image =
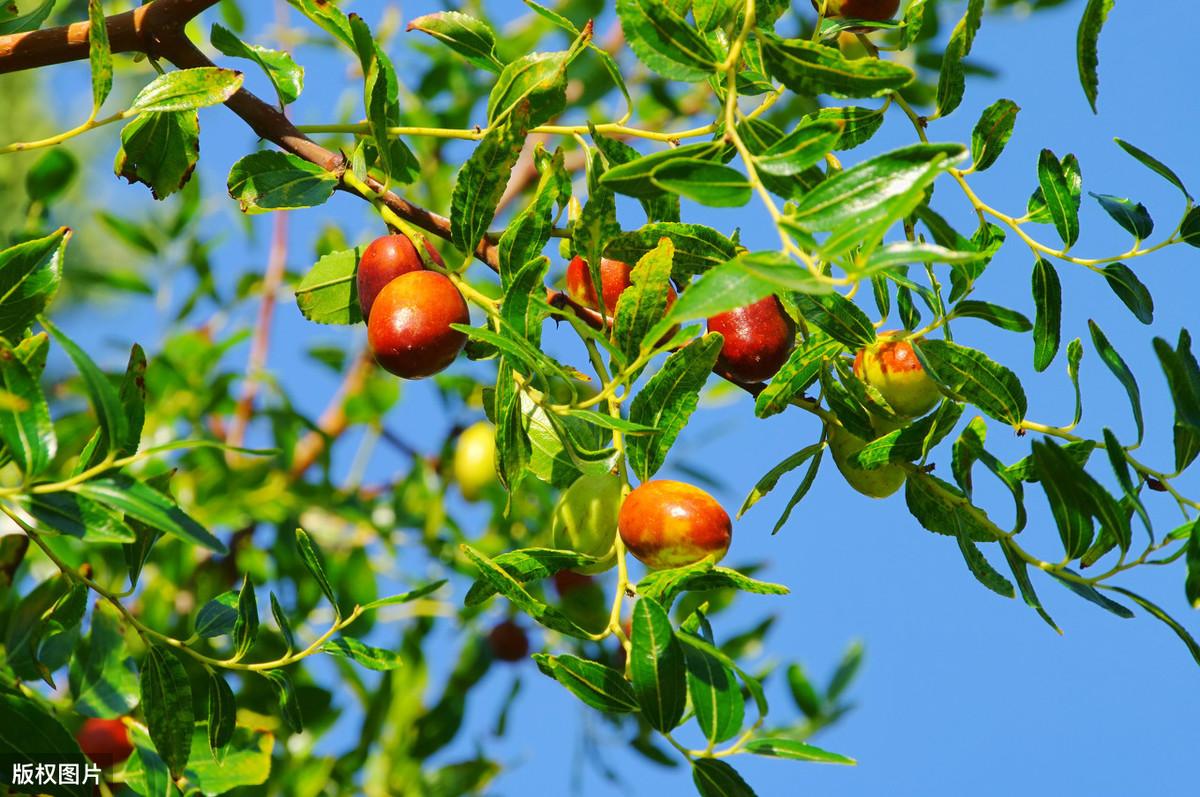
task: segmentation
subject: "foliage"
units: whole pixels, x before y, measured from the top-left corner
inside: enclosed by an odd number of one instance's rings
[[[970,573],[998,596],[1021,599],[1057,630],[1035,588],[1054,582],[1121,618],[1142,612],[1168,625],[1200,664],[1200,646],[1169,612],[1117,583],[1128,570],[1183,561],[1186,601],[1200,607],[1200,503],[1178,484],[1200,454],[1200,367],[1188,330],[1153,342],[1173,405],[1174,462],[1151,464],[1138,452],[1147,427],[1139,382],[1151,376],[1090,321],[1091,358],[1063,326],[1060,268],[1091,269],[1143,324],[1153,323],[1155,300],[1128,263],[1174,245],[1200,246],[1200,213],[1179,174],[1127,141],[1118,147],[1183,194],[1179,219],[1157,226],[1147,206],[1119,194],[1089,193],[1133,241],[1125,253],[1081,258],[1082,164],[1048,149],[1027,169],[1032,197],[1018,216],[998,211],[975,193],[971,175],[997,165],[1020,117],[1017,101],[1001,98],[985,109],[967,143],[927,138],[977,85],[969,58],[974,40],[1010,3],[911,1],[898,21],[848,21],[776,0],[616,0],[614,12],[628,50],[595,36],[602,3],[539,4],[503,33],[479,9],[415,18],[398,44],[331,2],[289,0],[304,36],[327,40],[362,77],[360,121],[291,127],[281,108],[305,102],[303,53],[248,42],[239,2],[223,1],[208,43],[266,78],[278,107],[247,94],[244,73],[208,63],[181,31],[214,2],[150,2],[144,16],[163,36],[146,44],[161,75],[112,55],[119,27],[98,24],[133,3],[90,1],[88,50],[60,54],[90,60],[92,111],[83,124],[54,136],[0,146],[0,154],[41,150],[25,176],[26,221],[0,249],[0,548],[0,727],[32,727],[56,749],[36,750],[0,736],[0,757],[81,756],[70,734],[86,717],[125,718],[136,752],[108,776],[138,794],[244,793],[453,795],[481,793],[500,768],[482,749],[470,759],[430,762],[459,736],[469,696],[494,660],[483,638],[497,605],[545,628],[546,650],[533,654],[539,670],[618,729],[633,751],[657,762],[685,761],[700,795],[753,794],[732,763],[741,754],[850,765],[854,759],[813,746],[810,738],[850,710],[843,697],[863,657],[853,646],[824,690],[796,663],[755,665],[749,652],[771,623],[717,636],[713,625],[738,594],[783,595],[788,589],[710,560],[633,579],[618,537],[615,577],[555,592],[554,578],[597,559],[546,547],[554,498],[583,473],[651,479],[686,432],[725,341],[693,322],[775,295],[799,326],[797,348],[769,384],[744,384],[761,419],[789,411],[817,419],[811,439],[764,475],[741,507],[744,513],[801,465],[806,469],[776,530],[810,490],[835,427],[864,439],[853,467],[903,469],[907,510],[924,529],[953,538]],[[322,206],[339,191],[360,196],[383,226],[449,251],[444,272],[483,320],[463,328],[472,365],[437,376],[434,389],[465,418],[494,423],[498,478],[468,522],[456,514],[448,466],[458,429],[435,451],[419,452],[385,427],[398,388],[349,345],[309,354],[345,372],[345,385],[318,419],[264,372],[271,311],[285,281],[305,319],[339,328],[362,322],[354,281],[361,250],[332,228],[305,275],[286,273],[286,210]],[[65,192],[81,170],[63,142],[121,121],[115,173],[167,203],[148,221],[103,208],[98,223],[123,247],[159,265],[182,262],[195,278],[171,333],[111,373],[51,319],[61,287],[89,299],[86,274],[112,290],[150,292],[143,279],[88,270],[68,227],[80,205]],[[227,293],[213,277],[198,177],[200,116],[224,102],[274,146],[242,155],[228,172],[227,194],[245,214],[271,213],[278,232],[268,270]],[[944,399],[926,419],[901,419],[851,364],[893,315]],[[1013,369],[971,344],[971,320],[1030,337],[1036,371],[1064,362],[1077,400],[1074,420],[1061,426],[1030,419],[1027,389]],[[634,266],[632,285],[616,306],[592,310],[545,284],[553,256],[622,259]],[[412,455],[411,470],[384,486],[334,482],[329,451],[359,429]],[[1081,436],[1080,370],[1097,360],[1127,391],[1137,438],[1121,440],[1108,419],[1098,440]],[[1030,250],[1033,318],[976,294],[978,280],[1007,239]],[[693,205],[728,207],[759,203],[780,239],[778,250],[748,251],[737,232],[688,222]],[[1089,0],[1076,41],[1082,89],[1094,109],[1099,91],[1098,40],[1113,0]],[[261,308],[248,369],[239,375],[224,355],[244,338],[200,317],[204,306]],[[312,747],[335,722],[334,686],[360,702],[359,738],[333,754]],[[1028,502],[1048,500],[1063,550],[1034,554],[1024,538]],[[0,34],[17,37],[48,24],[54,3],[0,4]],[[913,144],[866,158],[854,155],[890,114],[912,123]],[[429,665],[428,650],[441,617],[461,631],[457,664],[445,675]],[[995,477],[1016,507],[1010,526],[975,499],[978,475]],[[988,447],[993,429],[1027,436],[1029,456],[1007,464]],[[566,363],[547,342],[552,319],[587,361]],[[763,681],[785,678],[793,705],[770,714]],[[980,220],[977,230],[955,230],[943,211],[964,200]],[[1151,499],[1162,492],[1187,520],[1169,533]],[[121,112],[100,116],[129,78],[143,81]],[[21,50],[0,40],[0,72],[21,69]],[[391,54],[404,47],[422,59],[402,81]],[[420,564],[382,568],[403,547],[419,551]],[[309,671],[318,654],[336,671],[336,686]],[[643,217],[618,216],[618,196],[637,200]],[[855,36],[869,57],[850,58],[837,41]]]

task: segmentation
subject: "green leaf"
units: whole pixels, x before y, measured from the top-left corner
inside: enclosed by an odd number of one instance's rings
[[[922,458],[931,449],[952,432],[962,414],[962,406],[954,402],[943,402],[938,411],[870,441],[857,452],[850,457],[850,463],[855,467],[869,470],[891,463],[913,462]]]
[[[320,552],[314,544],[311,538],[303,529],[296,528],[296,539],[297,549],[306,568],[314,578],[322,592],[335,610],[339,605],[335,594],[327,576]]]
[[[236,619],[232,631],[236,658],[242,658],[249,652],[257,638],[260,624],[254,585],[249,576],[246,574],[238,599]]]
[[[44,0],[40,4],[29,9],[25,14],[6,19],[0,19],[0,35],[5,35],[37,30],[47,18],[53,10],[57,0]],[[15,7],[11,11],[16,12]]]
[[[229,195],[238,201],[243,212],[250,214],[279,210],[314,207],[327,201],[338,184],[338,177],[318,166],[289,153],[273,151],[261,151],[242,158],[231,168],[228,180]]]
[[[866,314],[851,301],[836,293],[823,295],[807,295],[795,297],[800,310],[805,320],[816,326],[835,340],[851,349],[856,349],[874,343],[876,338],[875,328]]]
[[[156,750],[168,767],[173,777],[177,778],[182,775],[189,760],[193,734],[194,718],[190,682],[181,662],[172,650],[151,643],[141,664],[140,682],[141,702],[147,728]]]
[[[72,235],[69,228],[63,227],[48,236],[24,242],[0,251],[0,336],[18,342],[37,315],[41,313],[56,293],[61,279],[62,262],[66,245]]]
[[[400,654],[395,652],[367,645],[354,638],[346,637],[340,637],[324,644],[321,649],[325,653],[349,659],[369,669],[377,671],[390,671],[400,668],[404,663]]]
[[[1069,249],[1079,238],[1079,202],[1077,186],[1072,185],[1076,176],[1069,176],[1062,163],[1050,149],[1043,149],[1039,158],[1038,171],[1039,184],[1046,207],[1060,237]]]
[[[440,589],[446,584],[448,580],[442,579],[430,583],[404,593],[375,600],[363,605],[364,612],[386,606],[404,604],[425,597]]]
[[[920,360],[929,374],[949,396],[957,400],[972,403],[992,418],[1015,426],[1025,417],[1027,410],[1027,399],[1019,379],[1011,370],[993,361],[981,352],[948,341],[926,340],[914,346]]]
[[[720,759],[701,758],[692,760],[694,783],[701,797],[755,797],[755,793],[732,766]]]
[[[1013,100],[1002,99],[985,109],[973,131],[971,151],[975,171],[985,171],[997,161],[1011,137],[1020,107]]]
[[[692,277],[729,261],[737,254],[738,248],[730,239],[710,227],[674,222],[657,222],[646,225],[637,230],[620,234],[609,241],[604,251],[605,256],[628,262],[635,262],[647,253],[657,247],[663,237],[669,238],[674,246],[675,252],[672,277],[684,283]]]
[[[1138,430],[1138,443],[1144,438],[1144,421],[1139,387],[1132,372],[1124,360],[1117,352],[1101,329],[1092,319],[1088,321],[1092,339],[1102,360],[1126,390]]]
[[[225,55],[250,60],[256,63],[267,76],[275,90],[281,106],[285,106],[297,100],[303,90],[304,68],[296,63],[289,53],[246,43],[230,30],[214,22],[211,31],[210,40],[214,48]]]
[[[715,70],[717,59],[705,39],[680,16],[669,4],[654,0],[616,0],[615,9],[627,42],[639,60],[652,70],[669,79],[693,82],[702,80]]]
[[[1110,287],[1117,296],[1144,325],[1153,323],[1154,305],[1153,296],[1132,270],[1122,263],[1114,263],[1104,267],[1104,275]]]
[[[567,68],[577,51],[574,45],[571,52],[532,53],[516,60],[505,66],[489,96],[488,107],[488,125],[494,125],[506,118],[518,104],[528,103],[528,126],[533,127],[547,122],[562,113],[566,104]]]
[[[13,398],[0,404],[0,436],[16,464],[28,478],[35,478],[49,466],[57,450],[57,439],[45,396],[37,380],[7,341],[0,337],[0,388]]]
[[[1135,203],[1128,199],[1111,195],[1089,192],[1113,219],[1138,240],[1144,240],[1150,237],[1154,228],[1154,223],[1146,207],[1141,203]]]
[[[669,609],[677,596],[686,591],[702,591],[720,589],[732,589],[754,594],[769,595],[785,595],[790,591],[782,585],[756,580],[733,569],[716,566],[709,560],[683,567],[649,572],[637,585],[638,594],[652,599]]]
[[[843,344],[822,334],[812,334],[797,346],[766,388],[759,393],[755,405],[755,414],[761,418],[770,417],[783,411],[814,382],[827,363],[843,350]]]
[[[1061,283],[1055,267],[1044,258],[1039,257],[1035,263],[1032,276],[1032,290],[1036,309],[1034,333],[1034,365],[1037,372],[1045,371],[1054,360],[1060,347],[1062,306]]]
[[[414,158],[400,139],[390,139],[389,128],[398,125],[401,119],[399,105],[399,84],[391,61],[374,39],[367,24],[360,16],[354,14],[349,17],[350,29],[363,74],[364,108],[369,128],[381,166],[386,174],[402,183],[411,182],[410,163]]]
[[[924,528],[936,533],[956,537],[966,534],[975,542],[992,542],[995,538],[994,530],[986,522],[986,516],[983,511],[972,505],[967,497],[947,482],[925,473],[909,472],[905,484],[905,498],[908,509]]]
[[[219,553],[226,553],[226,546],[183,511],[170,497],[131,477],[119,474],[95,479],[73,486],[71,491],[83,497],[111,507],[125,513],[130,517],[161,531],[171,534],[183,540]]]
[[[793,176],[821,162],[835,147],[843,134],[845,122],[829,118],[802,122],[793,131],[770,146],[754,159],[756,168],[762,172],[779,176]]]
[[[25,175],[26,192],[31,201],[49,204],[62,197],[73,182],[79,171],[79,161],[67,150],[59,148],[46,149],[33,163]]]
[[[209,750],[217,761],[224,759],[224,752],[233,739],[236,728],[236,714],[237,708],[235,696],[225,677],[213,670],[209,675],[207,728],[207,739]],[[203,760],[203,754],[194,753],[194,761]]]
[[[74,710],[85,716],[111,719],[130,714],[138,704],[139,692],[137,669],[125,645],[123,616],[107,601],[98,601],[93,609],[90,634],[71,661],[70,681],[71,691],[74,697]]]
[[[465,251],[473,251],[484,236],[495,215],[498,204],[523,147],[528,126],[528,104],[522,103],[516,107],[503,124],[491,127],[474,151],[458,172],[451,200],[451,229],[454,245]]]
[[[827,107],[806,115],[804,119],[809,123],[823,121],[842,125],[841,133],[834,150],[849,150],[861,145],[871,139],[883,123],[884,114],[881,109],[852,106],[846,107]]]
[[[1033,442],[1033,460],[1056,522],[1064,549],[1069,557],[1073,559],[1084,555],[1093,540],[1093,507],[1084,484],[1091,477],[1054,442],[1048,440]]]
[[[770,33],[760,33],[763,45],[763,56],[772,75],[789,89],[801,95],[831,94],[842,97],[874,97],[904,87],[913,81],[914,73],[907,67],[889,60],[877,59],[846,59],[838,49],[802,39],[784,39]]]
[[[1098,41],[1101,31],[1116,0],[1089,0],[1077,30],[1076,54],[1080,81],[1093,112],[1097,112],[1097,101],[1099,86],[1099,80],[1097,71],[1099,63],[1098,50]]]
[[[322,256],[300,281],[295,290],[297,305],[305,318],[316,323],[348,325],[363,321],[357,292],[356,269],[363,250],[359,248],[336,251]]]
[[[303,719],[299,702],[293,683],[285,671],[275,669],[260,672],[269,682],[276,694],[281,715],[290,730],[294,733],[303,733]]]
[[[936,101],[938,116],[943,117],[953,112],[961,103],[965,90],[965,78],[966,68],[964,62],[972,48],[975,37],[981,24],[985,6],[984,0],[969,0],[967,8],[963,16],[954,28],[942,59],[937,88]]]
[[[646,721],[654,728],[664,733],[671,731],[679,722],[683,714],[687,698],[683,652],[677,639],[666,611],[653,599],[643,597],[637,601],[633,609],[630,659],[629,663],[633,690]]]
[[[653,178],[658,170],[678,161],[694,165],[698,162],[706,162],[720,158],[726,148],[714,142],[700,142],[663,150],[620,161],[604,172],[600,180],[601,184],[616,192],[641,199],[650,200],[660,197],[666,189],[656,184]],[[606,157],[613,146],[602,147]]]
[[[93,101],[93,115],[97,112],[107,98],[112,88],[113,73],[112,56],[107,27],[101,0],[88,0],[88,15],[89,25],[88,32],[89,56]]]
[[[17,692],[0,689],[0,727],[8,731],[0,734],[0,755],[6,762],[5,780],[12,772],[12,763],[31,763],[44,762],[51,757],[83,762],[85,758],[76,741],[55,716],[46,710],[41,702],[35,701]],[[40,787],[38,791],[54,797],[89,797],[92,793],[92,785],[49,785]]]
[[[128,439],[129,429],[129,422],[119,395],[106,376],[83,350],[45,317],[40,317],[40,323],[69,356],[83,380],[90,401],[98,417],[101,432],[108,441],[124,441]]]
[[[1186,555],[1187,574],[1185,585],[1185,596],[1194,609],[1200,609],[1200,521],[1196,521],[1191,524],[1191,530],[1188,536]]]
[[[210,600],[197,612],[194,623],[194,633],[201,638],[212,638],[224,635],[231,634],[238,619],[238,592],[229,590]]]
[[[961,551],[970,571],[980,583],[1002,597],[1015,598],[1015,591],[1013,585],[992,566],[974,542],[961,529],[956,536]]]
[[[238,71],[213,67],[200,67],[170,72],[159,76],[138,93],[130,106],[130,110],[141,113],[149,112],[186,111],[224,103],[242,87],[244,75]]]
[[[1200,665],[1200,645],[1184,627],[1158,606],[1144,597],[1126,589],[1114,586],[1106,586],[1105,588],[1119,593],[1131,599],[1145,610],[1165,624],[1175,633],[1186,646],[1196,662]]]
[[[489,582],[492,588],[506,598],[516,607],[547,628],[577,638],[587,639],[589,635],[556,608],[548,605],[531,595],[520,582],[494,561],[466,544],[459,546],[470,561],[474,563],[479,570],[481,577]]]
[[[953,318],[973,318],[983,320],[1005,330],[1023,333],[1033,329],[1033,325],[1026,316],[1017,311],[994,303],[968,299],[964,299],[954,306],[952,313]]]
[[[748,203],[753,193],[750,182],[744,174],[731,167],[702,160],[681,158],[672,160],[656,168],[651,177],[653,184],[661,189],[709,207],[739,207]]]
[[[830,752],[795,739],[773,736],[752,738],[743,748],[746,752],[759,755],[771,756],[818,763],[849,765],[858,764],[854,759]]]
[[[242,787],[258,786],[266,782],[271,770],[271,756],[275,741],[274,735],[266,731],[242,727],[232,732],[219,760],[210,754],[209,731],[197,724],[192,741],[191,757],[186,773],[187,782],[206,797],[237,792]]]
[[[353,51],[354,47],[353,37],[346,14],[336,5],[325,0],[288,0],[289,4],[297,9],[313,22]]]
[[[1186,215],[1180,226],[1178,237],[1179,241],[1200,249],[1200,208],[1192,208]]]
[[[1134,145],[1121,139],[1113,139],[1123,150],[1148,168],[1161,176],[1180,190],[1188,200],[1193,199],[1182,181],[1174,171],[1157,159]]]
[[[1061,635],[1062,631],[1053,619],[1043,607],[1029,577],[1027,564],[1016,551],[1012,542],[1007,539],[1001,539],[1000,543],[1023,599],[1028,606],[1034,609],[1053,630]]]
[[[1064,577],[1051,569],[1048,572],[1057,582],[1084,599],[1123,619],[1131,619],[1136,616],[1132,611],[1123,605],[1108,598],[1091,585]],[[1063,572],[1078,578],[1078,574],[1064,567]]]
[[[866,226],[888,216],[887,200],[903,196],[929,185],[937,176],[963,157],[965,150],[960,144],[926,144],[922,143],[887,152],[836,174],[805,195],[787,217],[789,223],[806,232],[830,231],[845,226]]]
[[[502,285],[507,289],[517,271],[525,264],[539,256],[550,238],[553,226],[553,207],[563,199],[563,186],[560,178],[563,167],[563,152],[558,148],[551,157],[539,148],[534,160],[540,164],[540,177],[529,204],[509,222],[497,246],[497,252]]]
[[[556,680],[587,705],[597,710],[609,713],[626,713],[638,711],[638,704],[632,688],[619,671],[595,662],[568,655],[551,656],[544,654],[534,654],[533,658],[543,673]]]
[[[492,562],[503,569],[509,576],[521,583],[543,580],[562,570],[575,569],[598,563],[598,559],[572,551],[543,548],[529,548],[505,552],[493,558]],[[468,592],[463,604],[468,607],[479,605],[496,593],[491,581],[481,578],[474,583]]]
[[[697,722],[706,739],[713,745],[734,737],[740,730],[744,719],[745,701],[733,670],[705,651],[691,646],[683,647],[687,678],[688,692]]]
[[[654,375],[634,398],[630,408],[629,420],[661,430],[658,435],[633,437],[626,441],[630,465],[642,481],[648,480],[661,468],[667,453],[697,406],[699,394],[715,364],[724,340],[719,334],[709,334],[691,343],[667,358],[659,372]]]
[[[621,293],[617,305],[613,322],[613,339],[630,361],[635,359],[647,334],[665,315],[669,302],[669,296],[672,290],[670,285],[674,248],[669,238],[663,238],[658,246],[639,260],[630,273],[630,286]],[[650,341],[648,345],[654,345],[655,341]]]
[[[504,63],[497,57],[495,34],[486,23],[466,14],[455,11],[445,11],[422,16],[412,20],[407,27],[408,31],[421,31],[437,39],[478,68],[497,73],[503,69]]]
[[[803,448],[777,464],[761,477],[744,500],[736,515],[739,519],[755,504],[773,490],[781,477],[802,465],[822,450],[823,446],[818,443]]]

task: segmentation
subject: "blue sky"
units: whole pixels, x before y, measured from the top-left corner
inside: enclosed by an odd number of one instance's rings
[[[1133,794],[1192,795],[1195,718],[1200,714],[1200,671],[1168,629],[1140,613],[1136,620],[1118,620],[1042,578],[1035,585],[1066,636],[1058,637],[1019,601],[1002,600],[973,581],[952,540],[925,532],[907,513],[901,496],[876,502],[852,492],[828,466],[784,531],[769,536],[795,477],[738,521],[728,563],[765,562],[762,577],[792,586],[788,598],[747,597],[717,624],[718,635],[739,631],[769,610],[780,615],[765,649],[778,660],[801,659],[815,676],[825,677],[851,639],[867,644],[866,669],[851,693],[859,708],[817,743],[860,760],[854,769],[738,757],[734,762],[760,794],[885,795]],[[1200,166],[1193,149],[1200,118],[1190,47],[1200,25],[1192,0],[1158,0],[1153,14],[1174,29],[1165,37],[1146,24],[1144,4],[1118,2],[1102,38],[1100,114],[1093,117],[1079,86],[1074,63],[1075,29],[1082,1],[1030,17],[988,17],[976,41],[974,58],[1001,71],[998,80],[971,82],[962,108],[928,131],[934,141],[966,141],[981,109],[1004,96],[1022,106],[1015,134],[998,166],[971,179],[976,191],[993,206],[1018,215],[1035,185],[1039,149],[1079,155],[1087,189],[1145,201],[1163,233],[1171,228],[1182,204],[1178,192],[1122,153],[1111,141],[1118,135],[1155,154],[1200,187]],[[1196,249],[1175,247],[1130,263],[1158,300],[1154,328],[1140,326],[1097,275],[1064,264],[1064,340],[1084,337],[1085,434],[1098,435],[1105,425],[1127,438],[1133,426],[1123,393],[1092,351],[1085,322],[1096,318],[1133,367],[1142,385],[1149,428],[1144,460],[1169,464],[1171,406],[1149,344],[1155,334],[1170,338],[1195,317],[1194,297],[1200,286]],[[575,701],[528,665],[494,668],[471,708],[468,732],[444,758],[467,755],[478,745],[512,767],[495,783],[494,794],[565,794],[573,780],[582,728],[608,732]],[[817,438],[819,429],[797,412],[758,422],[747,399],[701,409],[668,461],[668,468],[683,461],[719,475],[725,486],[716,494],[731,511],[767,468]],[[220,253],[223,283],[263,264],[270,220],[255,218],[250,239],[232,230],[237,208],[219,197],[230,164],[255,147],[254,135],[222,108],[204,111],[201,173],[217,203],[208,224],[232,233]],[[1030,418],[1054,424],[1069,422],[1073,400],[1062,356],[1046,374],[1033,374],[1031,339],[965,320],[956,326],[957,341],[983,350],[1019,372],[1030,395]],[[311,343],[361,341],[362,331],[311,326],[285,301],[277,316],[272,366],[281,370],[305,410],[318,412],[337,382],[302,355]],[[690,794],[689,775],[649,765],[613,741],[603,754],[625,781],[618,788],[589,771],[576,785],[586,796]],[[315,232],[327,218],[342,224],[352,239],[366,239],[380,229],[364,203],[338,196],[323,208],[293,214],[291,268],[307,268]],[[131,335],[152,346],[162,322],[147,317],[130,330],[127,309],[114,306],[66,319],[72,332],[92,331],[96,356],[114,365],[124,361],[120,343]],[[1029,250],[1012,239],[983,277],[976,295],[1032,314]],[[299,56],[308,68],[308,86],[293,112],[298,121],[321,123],[348,86],[345,71],[326,52],[308,48]],[[434,443],[447,421],[426,385],[411,385],[390,421],[417,443]],[[747,246],[769,248],[777,242],[764,212],[754,204],[736,213],[684,206],[685,219],[741,231]],[[1200,633],[1184,599],[1182,565],[1129,576],[1124,585],[1143,592]],[[1085,197],[1080,255],[1104,256],[1127,249],[1127,235]],[[1053,560],[1060,548],[1040,491],[1031,489],[1026,547]],[[494,739],[487,728],[515,676],[526,682],[506,739]],[[911,127],[896,113],[878,137],[846,160],[912,142]],[[950,182],[939,184],[936,207],[967,230],[971,210]],[[102,179],[98,200],[136,206],[145,192],[109,178]],[[1028,443],[993,427],[992,447],[1009,462],[1027,452]],[[1147,500],[1161,532],[1179,524],[1173,502],[1152,493]],[[86,66],[62,67],[60,78],[87,107]],[[370,473],[381,478],[404,468],[404,461],[381,448]],[[779,680],[770,689],[781,722],[796,716]],[[1006,519],[1004,496],[984,488],[981,501]],[[406,19],[437,8],[433,2],[398,5]],[[393,52],[399,66],[416,57],[401,35]],[[383,3],[358,1],[352,7],[373,22]],[[117,146],[114,129],[92,135],[105,138],[103,163]],[[1056,240],[1052,227],[1033,228],[1043,242]],[[1180,485],[1200,493],[1195,475]]]

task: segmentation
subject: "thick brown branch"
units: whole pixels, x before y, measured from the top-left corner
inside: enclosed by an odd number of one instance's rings
[[[106,26],[112,51],[117,53],[140,52],[158,56],[160,42],[179,37],[186,23],[220,0],[157,0],[134,10],[108,17]],[[0,74],[86,59],[89,55],[89,22],[81,22],[68,25],[23,33],[0,36]]]

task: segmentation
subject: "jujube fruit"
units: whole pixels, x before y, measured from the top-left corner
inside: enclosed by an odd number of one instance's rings
[[[602,257],[600,270],[601,290],[606,314],[610,316],[614,314],[620,295],[630,286],[632,267],[624,262]],[[586,261],[577,255],[569,262],[566,277],[567,293],[576,302],[594,310],[599,310],[599,299]],[[676,294],[673,288],[668,286],[667,302],[669,307],[675,300]]]
[[[929,377],[919,360],[910,341],[903,338],[900,332],[886,332],[879,335],[875,343],[859,350],[854,360],[854,372],[857,377],[876,389],[894,412],[904,418],[914,418],[924,415],[940,402],[941,394],[936,383]]]
[[[732,530],[729,516],[717,501],[705,491],[692,485],[672,480],[654,480],[643,483],[626,497],[619,514],[619,533],[627,549],[649,568],[655,570],[682,567],[709,558],[717,562],[725,555],[731,542]]]
[[[486,421],[480,421],[464,429],[457,440],[453,460],[453,477],[463,497],[471,502],[477,500],[488,486],[495,482],[497,478],[495,463],[495,431],[493,425]]]
[[[108,769],[128,759],[134,750],[127,728],[121,720],[92,718],[85,721],[76,734],[76,738],[81,749],[86,756],[102,768]]]
[[[859,468],[851,462],[851,458],[861,450],[868,442],[858,437],[839,425],[831,425],[828,443],[836,466],[851,487],[863,495],[874,498],[885,498],[895,493],[904,484],[906,476],[904,469],[897,465],[885,465],[872,469]]]
[[[467,335],[450,327],[451,323],[468,324],[470,320],[467,304],[457,289],[447,277],[434,271],[414,271],[399,276],[385,286],[376,299],[368,323],[369,344],[379,365],[397,376],[412,379],[428,377],[443,370],[453,362],[466,343]]]
[[[560,597],[564,597],[569,594],[594,584],[594,580],[591,576],[572,570],[562,570],[555,573],[552,578],[555,590]]]
[[[796,326],[775,296],[769,296],[752,304],[713,316],[707,320],[708,331],[722,333],[724,340],[716,365],[716,372],[742,382],[760,382],[772,378],[787,360],[795,344]]]
[[[403,274],[424,269],[424,264],[417,250],[409,238],[401,233],[378,237],[366,247],[359,261],[356,272],[357,292],[363,320],[369,319],[371,309],[378,295],[388,283]],[[431,259],[439,265],[444,265],[441,256],[426,239],[424,245]]]
[[[901,0],[825,0],[826,16],[877,21],[885,21],[894,18],[899,10]],[[819,0],[812,0],[814,7],[819,9]]]
[[[615,544],[621,500],[622,482],[615,474],[582,474],[563,492],[553,512],[551,524],[552,545],[561,550],[568,550],[598,558],[599,562],[593,565],[576,568],[579,572],[586,574],[600,573],[612,567],[616,560]]]
[[[508,662],[515,662],[523,659],[529,654],[529,642],[527,634],[521,627],[511,620],[505,620],[495,626],[489,633],[487,641],[493,656],[498,660]]]

